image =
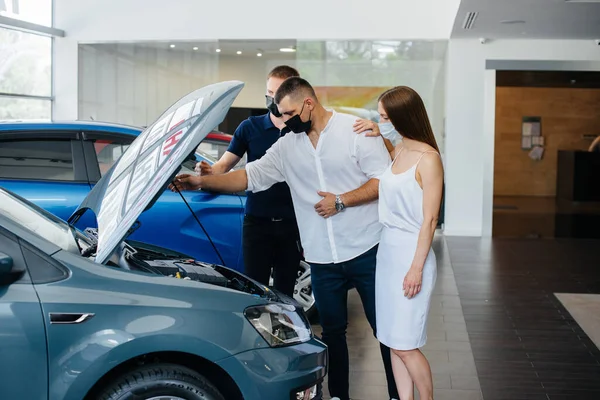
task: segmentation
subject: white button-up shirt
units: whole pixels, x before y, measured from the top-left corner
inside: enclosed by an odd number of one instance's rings
[[[277,141],[262,158],[246,165],[248,180],[248,190],[255,192],[266,190],[277,182],[287,182],[290,188],[304,252],[305,257],[308,262],[321,264],[338,263],[350,260],[364,253],[380,242],[381,225],[378,219],[378,201],[373,201],[363,205],[348,208],[332,217],[326,219],[317,214],[314,205],[323,199],[317,191],[341,194],[357,189],[372,178],[378,178],[392,162],[381,137],[367,137],[363,134],[356,134],[353,130],[353,125],[357,118],[351,115],[334,112],[326,127],[321,134],[316,149],[312,144],[307,134],[288,133]]]

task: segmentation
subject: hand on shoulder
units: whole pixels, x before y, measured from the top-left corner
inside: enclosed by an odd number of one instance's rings
[[[366,136],[373,137],[381,135],[378,124],[373,121],[367,119],[363,119],[359,118],[354,122],[353,128],[355,133],[360,134],[366,132]]]

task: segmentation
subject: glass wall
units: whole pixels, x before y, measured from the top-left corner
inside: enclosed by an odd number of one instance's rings
[[[267,73],[274,67],[283,64],[294,66],[314,86],[324,106],[378,121],[377,98],[382,92],[394,86],[403,85],[410,86],[420,94],[426,106],[440,150],[444,152],[444,115],[446,40],[434,41],[365,41],[227,40],[206,42],[159,42],[79,45],[79,118],[139,125],[148,125],[169,105],[190,91],[213,82],[235,79],[245,82],[245,86],[232,107],[250,110],[265,107],[265,86]]]
[[[145,126],[151,123],[172,104],[183,96],[196,89],[218,81],[218,55],[215,51],[216,42],[207,42],[194,44],[144,43],[94,44],[79,44],[79,119],[119,123],[137,126]]]
[[[394,86],[405,85],[415,89],[423,99],[439,146],[442,153],[444,148],[444,128],[445,62],[447,41],[420,41],[298,41],[296,49],[296,65],[300,72],[315,88],[322,103],[326,106],[364,118],[378,121],[377,98],[382,92]]]
[[[51,119],[52,91],[52,38],[32,33],[24,32],[7,28],[0,28],[0,120],[31,119]],[[52,0],[0,0],[0,15],[29,22],[50,26],[52,21]]]

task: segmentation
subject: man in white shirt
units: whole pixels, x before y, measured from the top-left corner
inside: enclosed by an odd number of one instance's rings
[[[349,359],[346,339],[347,317],[347,291],[354,286],[361,297],[366,315],[374,332],[376,327],[375,314],[375,273],[377,248],[380,238],[381,227],[378,218],[378,178],[392,162],[381,137],[374,138],[354,133],[353,126],[357,117],[326,110],[318,101],[312,86],[303,78],[293,77],[285,80],[276,93],[275,101],[286,125],[292,132],[279,139],[262,158],[246,165],[245,169],[218,176],[196,176],[184,174],[177,177],[173,185],[181,189],[205,189],[223,192],[262,191],[283,180],[289,185],[306,260],[311,266],[312,286],[323,329],[322,339],[329,347],[329,390],[332,397],[349,400]],[[380,345],[387,377],[390,398],[399,398],[393,377],[389,348]]]

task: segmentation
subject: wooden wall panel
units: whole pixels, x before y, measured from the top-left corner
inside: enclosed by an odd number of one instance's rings
[[[587,150],[591,142],[582,137],[586,134],[600,134],[600,89],[559,88],[505,87],[496,87],[496,96],[494,196],[555,196],[556,190],[557,150]],[[541,123],[542,134],[545,139],[545,152],[541,162],[529,159],[527,150],[521,150],[521,124],[523,116],[538,116],[542,118]]]

